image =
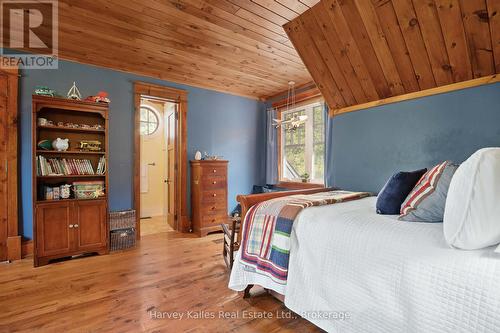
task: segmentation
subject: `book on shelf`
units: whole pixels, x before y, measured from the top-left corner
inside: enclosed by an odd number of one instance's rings
[[[37,158],[37,176],[52,176],[75,175],[96,175],[90,160],[86,159],[82,159],[50,158],[48,159],[43,156],[39,155]]]
[[[105,174],[106,170],[106,160],[104,156],[102,156],[99,160],[97,169],[96,173],[99,175],[101,175]]]

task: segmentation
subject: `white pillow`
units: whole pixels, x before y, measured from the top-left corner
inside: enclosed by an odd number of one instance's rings
[[[485,148],[477,151],[458,168],[452,179],[447,196],[444,215],[444,235],[447,242],[452,247],[469,250],[479,249],[500,243],[500,148]]]

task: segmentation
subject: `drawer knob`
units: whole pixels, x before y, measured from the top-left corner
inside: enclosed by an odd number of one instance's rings
[[[216,208],[214,205],[211,209],[211,210],[215,210]]]
[[[80,225],[76,224],[75,223],[74,228],[78,228],[79,226]]]
[[[215,169],[213,169],[213,173],[216,173],[218,171]]]
[[[74,226],[75,225],[71,224],[70,223],[69,228],[73,228]]]
[[[213,197],[216,197],[218,195],[215,193],[214,192]]]
[[[212,223],[216,222],[216,219],[212,219]]]
[[[217,181],[213,181],[212,184],[217,184]]]

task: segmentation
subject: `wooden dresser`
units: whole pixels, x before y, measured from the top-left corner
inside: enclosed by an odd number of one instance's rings
[[[201,236],[206,236],[208,233],[221,230],[221,223],[226,223],[228,218],[227,189],[227,179],[228,161],[218,161],[207,160],[205,161],[190,161],[191,167],[191,191],[192,223],[194,232]]]

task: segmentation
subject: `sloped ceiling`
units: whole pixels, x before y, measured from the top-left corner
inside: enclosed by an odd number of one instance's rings
[[[323,0],[312,8],[284,25],[285,30],[332,110],[339,110],[346,107],[443,86],[500,73],[500,0]]]

